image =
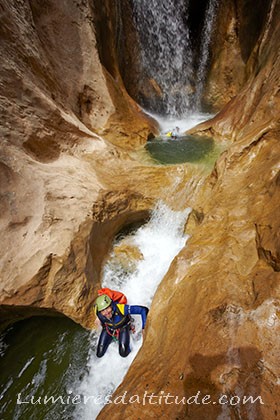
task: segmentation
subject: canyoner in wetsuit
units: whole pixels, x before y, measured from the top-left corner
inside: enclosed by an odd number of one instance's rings
[[[126,357],[131,352],[129,343],[130,343],[131,315],[141,315],[142,321],[142,331],[145,327],[147,314],[148,314],[148,308],[143,306],[120,304],[112,301],[110,297],[106,295],[102,295],[97,298],[95,302],[95,306],[96,314],[102,325],[102,330],[97,347],[97,357],[102,357],[105,353],[111,341],[115,338],[119,341],[119,353],[122,357]]]

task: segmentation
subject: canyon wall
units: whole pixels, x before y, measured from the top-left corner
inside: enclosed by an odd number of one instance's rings
[[[215,112],[219,111],[237,94],[247,81],[256,65],[255,61],[257,56],[256,45],[265,32],[270,9],[271,0],[260,1],[244,0],[231,1],[223,0],[211,0],[215,5],[216,15],[213,21],[212,33],[210,37],[206,74],[201,76],[206,77],[205,84],[201,101],[203,109]],[[153,105],[156,111],[156,103],[160,101],[163,93],[157,81],[149,76],[149,69],[145,68],[141,54],[141,41],[135,25],[135,7],[132,0],[124,0],[115,2],[115,49],[114,54],[118,56],[119,70],[127,90],[131,97],[148,109]],[[190,77],[189,95],[195,92],[201,52],[203,48],[205,25],[205,17],[209,2],[205,0],[190,0],[185,3],[187,16],[185,18],[185,24],[189,27],[190,44],[191,52],[184,52],[192,56],[192,64],[193,68],[188,70],[195,73]],[[149,16],[143,16],[143,21],[137,23],[141,26],[149,25]],[[161,25],[173,24],[171,20],[162,22]],[[165,6],[172,12],[171,1]],[[106,56],[107,62],[110,62],[110,55],[107,50]],[[106,5],[107,13],[112,14],[112,7],[109,11]],[[103,36],[107,33],[103,25]],[[155,43],[154,48],[157,54],[157,47]],[[156,23],[162,29],[159,22]]]
[[[207,108],[218,111],[230,101],[240,90],[244,85],[256,67],[256,61],[258,56],[257,47],[259,40],[263,39],[269,17],[271,0],[261,1],[241,0],[228,2],[224,0],[218,1],[217,15],[213,30],[212,41],[210,45],[209,67],[203,99],[203,105]]]
[[[129,32],[131,22],[122,13],[122,21],[126,28],[119,28],[120,1],[80,1],[56,2],[52,0],[4,1],[0,5],[1,106],[0,223],[2,240],[1,255],[1,326],[18,319],[36,314],[64,314],[86,326],[93,325],[91,307],[102,264],[115,233],[127,223],[144,220],[157,199],[161,197],[177,209],[190,204],[194,209],[186,228],[192,238],[174,261],[157,292],[150,312],[144,344],[116,395],[127,392],[127,396],[165,392],[180,398],[208,394],[216,402],[221,394],[262,396],[264,403],[246,406],[178,404],[132,404],[106,407],[99,417],[126,418],[206,418],[277,418],[279,414],[279,258],[279,44],[279,1],[253,3],[249,1],[222,2],[219,16],[205,98],[205,102],[218,109],[227,104],[214,119],[193,131],[210,134],[218,141],[226,138],[232,144],[222,155],[202,188],[190,187],[188,182],[192,176],[187,166],[159,168],[145,166],[134,161],[128,152],[145,142],[149,133],[157,130],[154,124],[143,116],[138,106],[126,92],[127,80],[123,72],[134,57],[137,68],[137,54],[126,55],[118,43],[121,29]],[[131,41],[137,43],[132,30]],[[155,87],[147,87],[149,95]]]
[[[248,47],[243,44],[242,49],[247,52],[247,64],[250,68],[240,90],[215,118],[190,131],[211,135],[217,140],[228,139],[232,144],[219,158],[213,171],[197,195],[191,195],[189,202],[194,209],[186,228],[191,237],[186,246],[175,259],[157,291],[150,312],[144,344],[114,397],[125,395],[126,405],[108,405],[97,418],[113,417],[140,418],[196,419],[217,418],[278,419],[280,390],[279,382],[280,282],[280,220],[279,213],[280,191],[280,154],[279,85],[280,63],[279,39],[280,35],[280,1],[272,1],[264,20],[260,36]],[[242,404],[243,396],[255,398],[255,403]],[[239,57],[237,64],[242,62],[243,58]],[[234,405],[229,404],[231,397]]]
[[[28,1],[3,1],[0,6],[1,108],[1,145],[0,178],[1,213],[0,220],[2,243],[0,255],[1,266],[0,307],[2,325],[35,313],[63,313],[80,322],[88,322],[87,311],[94,297],[93,290],[97,285],[102,256],[97,253],[105,252],[109,245],[109,238],[128,221],[144,217],[151,207],[156,191],[145,197],[139,193],[133,178],[125,183],[123,173],[127,170],[132,171],[127,152],[145,142],[149,133],[158,129],[142,114],[137,105],[127,94],[121,82],[117,78],[117,70],[113,73],[102,64],[100,48],[104,50],[113,42],[109,35],[102,45],[97,46],[99,20],[103,18],[98,2],[71,1],[64,3],[48,0],[43,2],[32,0]],[[95,243],[101,236],[92,237],[99,224],[114,219],[106,240],[107,228],[103,232],[103,238],[107,246],[99,246]],[[115,191],[114,196],[115,205],[111,207],[112,197],[106,194]],[[117,62],[111,56],[111,67],[117,68]],[[93,260],[97,261],[94,273],[90,268]],[[93,247],[96,253],[92,256],[90,251]],[[103,170],[107,177],[107,184],[103,175]]]

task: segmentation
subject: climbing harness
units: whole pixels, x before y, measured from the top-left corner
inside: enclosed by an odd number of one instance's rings
[[[113,329],[113,330],[109,328],[110,327],[106,324],[105,323],[105,328],[107,333],[112,337],[114,341],[118,341],[119,339],[120,332],[121,328]],[[128,325],[131,332],[134,334],[136,331],[135,325],[133,323],[134,319],[132,317],[127,324],[124,326],[127,326]]]
[[[112,337],[114,341],[118,341],[119,340],[120,328],[118,329],[110,330],[108,326],[108,325],[105,324],[106,332]]]

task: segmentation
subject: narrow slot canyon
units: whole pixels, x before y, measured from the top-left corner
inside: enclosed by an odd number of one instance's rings
[[[219,419],[279,419],[280,245],[280,158],[280,96],[280,0],[222,0],[70,0],[66,2],[30,0],[25,2],[2,0],[0,7],[0,129],[0,225],[2,241],[0,256],[0,322],[1,418],[88,419],[118,418]],[[121,357],[114,339],[102,359],[95,356],[101,327],[97,325],[94,304],[99,289],[105,287],[124,292],[129,305],[142,305],[149,309],[146,327],[142,329],[139,315],[133,315],[133,327],[130,333],[130,355]]]

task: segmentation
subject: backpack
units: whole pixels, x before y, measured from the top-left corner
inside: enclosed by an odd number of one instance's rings
[[[118,291],[115,291],[111,289],[107,288],[102,288],[97,291],[98,296],[104,295],[104,294],[108,296],[113,300],[111,301],[121,304],[125,304],[127,303],[127,299],[125,295],[122,293]]]

